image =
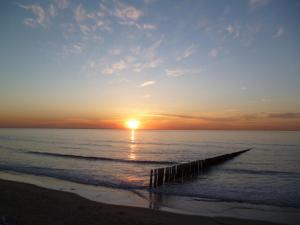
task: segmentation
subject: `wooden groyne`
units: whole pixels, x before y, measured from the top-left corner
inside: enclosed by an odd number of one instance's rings
[[[149,188],[155,188],[164,184],[175,182],[183,182],[183,181],[197,176],[207,169],[214,165],[216,165],[233,158],[252,149],[248,149],[236,152],[210,158],[207,159],[199,160],[183,163],[168,167],[153,169],[151,169],[150,173],[150,177]]]

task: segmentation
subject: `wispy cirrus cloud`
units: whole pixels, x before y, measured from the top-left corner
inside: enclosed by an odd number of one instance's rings
[[[185,74],[185,70],[179,69],[166,69],[165,72],[167,76],[172,77],[176,77],[183,76]]]
[[[124,58],[118,61],[119,62],[112,63],[105,68],[102,72],[102,73],[107,74],[112,74],[119,71],[127,69],[138,73],[148,69],[151,69],[159,67],[163,62],[163,59],[158,56],[157,51],[157,50],[160,46],[162,42],[162,39],[159,39],[154,42],[148,47],[143,48],[139,46],[129,49],[129,54],[123,57]]]
[[[141,84],[140,87],[144,87],[148,86],[153,85],[157,82],[153,80],[148,80],[150,81],[146,81]]]
[[[43,7],[38,4],[25,5],[19,4],[19,8],[20,7],[33,13],[35,17],[33,18],[25,18],[23,22],[25,26],[31,27],[34,28],[38,26],[41,26],[45,28],[49,22],[49,19],[46,11]]]
[[[55,5],[58,9],[64,9],[68,7],[69,5],[69,1],[67,0],[53,0],[53,1]]]
[[[197,116],[185,114],[179,114],[161,113],[154,114],[156,113],[152,114],[147,114],[150,116],[161,117],[165,117],[179,119],[186,119],[197,120],[214,121],[218,121],[227,122],[231,121],[236,120],[236,118],[232,116],[233,117],[215,117],[201,116]]]
[[[102,74],[108,75],[111,75],[117,72],[119,72],[128,68],[128,64],[125,60],[121,60],[117,62],[112,64],[112,65],[105,68],[101,70]]]
[[[155,68],[156,68],[162,64],[163,60],[160,58],[156,58],[154,59],[153,59],[149,61],[141,62],[137,62],[132,65],[133,71],[138,72],[140,72],[146,69]]]
[[[28,17],[23,20],[23,24],[28,27],[35,28],[39,26],[46,28],[50,24],[51,18],[53,18],[57,15],[59,10],[62,10],[68,7],[69,3],[67,0],[52,0],[54,1],[50,1],[49,5],[47,7],[43,7],[39,4],[30,4],[26,5],[17,3],[18,6],[24,9],[33,13],[34,17]]]
[[[257,120],[257,121],[269,119],[282,119],[291,120],[300,119],[300,113],[297,113],[290,112],[286,113],[266,113],[240,114],[240,113],[228,116],[217,116],[195,115],[183,114],[161,113],[151,113],[147,114],[148,116],[161,117],[180,119],[201,120],[205,121],[218,122],[223,122],[244,121],[253,121]]]
[[[211,50],[210,57],[214,58],[219,53],[223,51],[219,51],[226,48],[228,42],[236,41],[234,44],[240,44],[245,47],[250,47],[256,40],[256,36],[266,31],[263,29],[264,25],[263,22],[257,20],[249,21],[251,20],[243,21],[237,20],[234,22],[226,16],[225,16],[220,19],[204,18],[200,19],[196,28],[199,30],[210,39],[217,42],[223,48],[215,48]]]
[[[235,39],[239,37],[240,35],[240,30],[238,26],[235,26],[231,24],[229,24],[225,29],[232,38]]]
[[[198,47],[196,45],[192,45],[188,47],[177,57],[177,61],[182,61],[180,60],[186,59],[193,55],[196,51]]]
[[[82,33],[87,34],[85,35],[91,34],[95,34],[95,31],[99,29],[99,30],[111,32],[112,30],[111,25],[110,27],[110,22],[107,18],[106,15],[107,14],[102,11],[93,11],[89,12],[82,6],[84,5],[78,4],[73,11],[74,18],[77,23],[78,26]]]
[[[118,17],[124,21],[129,21],[127,20],[133,21],[137,21],[144,13],[140,10],[139,10],[133,6],[126,5],[120,2],[118,2],[114,11],[114,15],[117,17]]]
[[[160,39],[151,44],[149,47],[143,47],[139,46],[127,49],[122,51],[117,48],[113,48],[108,50],[107,54],[97,59],[91,60],[82,66],[82,72],[86,74],[90,74],[94,75],[98,74],[109,75],[120,74],[120,72],[133,72],[137,73],[141,72],[145,70],[157,68],[163,63],[163,59],[159,57],[156,51],[161,44],[162,40]],[[112,55],[114,57],[108,57]],[[115,58],[119,58],[116,61]]]
[[[281,37],[284,33],[284,28],[283,27],[279,27],[275,33],[272,37],[275,39]]]
[[[141,10],[131,5],[127,5],[124,3],[120,2],[116,2],[114,11],[111,11],[111,15],[116,16],[114,17],[118,19],[118,23],[121,25],[129,26],[133,26],[140,30],[153,30],[157,29],[157,25],[150,23],[140,23],[139,21],[142,16],[144,16],[144,12]]]
[[[286,113],[269,113],[268,116],[269,118],[282,119],[300,119],[300,113],[288,112]]]
[[[69,44],[65,46],[64,47],[64,53],[65,55],[78,54],[83,52],[84,48],[84,44],[82,43],[72,43],[70,44]]]
[[[150,23],[146,24],[143,24],[143,29],[148,30],[152,30],[157,29],[157,26],[153,24],[148,24]]]

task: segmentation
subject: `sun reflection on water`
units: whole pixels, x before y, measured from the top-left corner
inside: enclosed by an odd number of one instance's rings
[[[135,131],[133,128],[131,131],[130,141],[129,148],[130,152],[129,153],[129,159],[134,160],[136,159],[136,155],[135,153],[136,149],[135,138]]]
[[[135,131],[133,128],[131,131],[130,142],[133,143],[135,142]]]

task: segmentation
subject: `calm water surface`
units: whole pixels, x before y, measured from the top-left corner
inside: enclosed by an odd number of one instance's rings
[[[169,165],[180,162],[195,160],[232,152],[252,147],[253,150],[223,164],[216,167],[207,173],[194,180],[181,184],[168,185],[158,188],[157,192],[174,196],[187,196],[193,198],[205,198],[219,201],[238,202],[276,206],[300,208],[300,132],[234,131],[155,131],[99,130],[51,129],[0,129],[0,170],[51,177],[78,183],[131,190],[147,190],[150,169]]]

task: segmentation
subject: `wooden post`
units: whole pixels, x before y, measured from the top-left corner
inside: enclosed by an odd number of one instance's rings
[[[173,166],[172,169],[172,181],[175,182],[176,168],[176,166]]]
[[[160,186],[160,169],[157,169],[157,186]]]
[[[165,183],[168,183],[169,181],[170,173],[169,175],[170,167],[167,167],[165,171]]]
[[[160,185],[163,185],[164,183],[164,173],[165,169],[163,168],[159,169],[161,170]]]
[[[150,173],[150,175],[149,188],[152,188],[152,180],[153,170],[151,168]]]
[[[154,172],[154,187],[157,187],[157,169],[155,169]]]

